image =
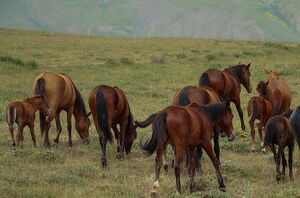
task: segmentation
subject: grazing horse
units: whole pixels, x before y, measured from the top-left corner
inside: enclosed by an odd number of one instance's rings
[[[273,70],[265,70],[265,71],[268,76],[267,96],[270,101],[272,104],[272,116],[277,115],[279,115],[289,110],[292,101],[292,97],[290,89],[286,83],[282,80],[280,80],[280,75],[283,73]]]
[[[248,65],[242,64],[237,65],[226,68],[222,71],[215,69],[209,69],[201,74],[199,82],[199,86],[202,85],[210,87],[217,93],[219,97],[223,98],[224,100],[229,101],[234,103],[237,109],[240,118],[242,130],[245,130],[245,126],[243,118],[243,113],[240,104],[240,100],[241,84],[244,86],[248,93],[252,93],[252,89],[250,81],[250,62]]]
[[[251,130],[250,135],[251,133],[252,143],[251,150],[255,152],[255,134],[254,123],[256,119],[261,121],[257,125],[260,138],[261,142],[261,146],[263,146],[263,137],[262,132],[265,125],[268,120],[271,116],[272,112],[272,103],[268,100],[266,98],[267,83],[260,81],[257,86],[256,89],[259,94],[259,96],[254,96],[249,100],[247,109],[248,113],[249,121],[249,125]]]
[[[134,121],[133,116],[131,112],[129,104],[125,95],[123,91],[117,87],[110,87],[105,85],[101,85],[94,88],[90,94],[89,99],[89,104],[96,128],[99,135],[99,140],[101,147],[102,151],[102,155],[101,159],[103,168],[107,166],[106,151],[106,145],[108,141],[112,142],[113,140],[112,134],[110,129],[112,128],[114,130],[115,136],[118,142],[117,149],[117,158],[124,158],[124,149],[127,155],[131,150],[133,142],[136,138],[136,126],[134,125]],[[119,123],[120,131],[116,128]]]
[[[45,114],[40,113],[40,123],[42,136],[45,133],[43,146],[50,147],[49,137],[48,135],[52,120],[55,118],[58,127],[58,131],[57,136],[54,141],[58,143],[61,130],[59,119],[59,113],[63,110],[67,112],[67,120],[68,140],[68,144],[72,147],[71,128],[72,128],[71,121],[72,113],[75,118],[75,128],[82,139],[86,143],[88,143],[90,121],[86,112],[85,106],[82,97],[80,93],[74,84],[70,77],[65,74],[59,73],[49,72],[45,72],[38,75],[35,80],[33,84],[33,91],[35,94],[44,95],[45,101],[49,108],[49,115],[46,120]]]
[[[228,102],[206,105],[199,105],[195,103],[183,107],[174,105],[168,107],[158,112],[155,119],[152,124],[152,128],[153,132],[150,141],[147,143],[142,143],[141,147],[147,155],[151,155],[156,151],[155,167],[156,171],[156,180],[154,183],[154,188],[159,187],[159,176],[162,163],[163,153],[165,151],[167,144],[171,144],[175,154],[174,165],[176,180],[176,189],[179,194],[181,191],[180,174],[181,164],[185,153],[188,153],[189,163],[190,185],[190,190],[193,191],[195,186],[194,182],[195,168],[194,150],[196,146],[200,145],[206,152],[212,161],[216,171],[220,190],[226,191],[226,189],[220,170],[220,164],[213,151],[211,140],[213,128],[217,125],[223,129],[230,141],[234,139],[232,121],[233,115]]]
[[[293,112],[290,117],[290,120],[291,126],[293,129],[294,134],[299,147],[299,151],[300,149],[300,106],[298,106]]]
[[[287,163],[284,152],[284,149],[287,145],[288,149],[288,156],[289,174],[290,180],[293,180],[293,174],[292,169],[293,157],[294,141],[295,139],[293,130],[290,123],[289,117],[291,113],[286,114],[288,115],[277,115],[270,118],[267,123],[265,127],[265,131],[264,146],[269,146],[273,154],[275,160],[276,166],[276,170],[277,174],[276,177],[277,181],[281,180],[285,175],[285,170]],[[282,174],[280,171],[280,163],[282,157]],[[275,148],[275,144],[278,145],[278,149],[277,154]]]
[[[7,105],[6,112],[6,120],[11,134],[12,142],[12,146],[14,149],[16,145],[14,137],[14,128],[16,124],[18,128],[17,141],[17,147],[22,147],[23,142],[24,138],[23,133],[23,129],[26,125],[29,127],[33,143],[36,148],[36,140],[34,130],[34,125],[35,115],[36,111],[40,110],[41,111],[46,115],[48,115],[48,109],[43,96],[36,96],[34,97],[28,98],[21,102],[17,101],[12,102]]]

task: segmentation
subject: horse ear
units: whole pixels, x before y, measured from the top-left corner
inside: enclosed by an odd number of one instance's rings
[[[92,114],[91,113],[92,112],[87,113],[87,117],[88,117]]]
[[[266,70],[265,68],[265,73],[268,74],[270,73],[270,70]]]
[[[247,66],[248,70],[249,68],[251,65],[251,64],[250,62]]]
[[[278,72],[278,76],[279,75],[283,74],[283,72]]]

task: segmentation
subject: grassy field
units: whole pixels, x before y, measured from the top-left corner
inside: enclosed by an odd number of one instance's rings
[[[27,127],[25,131],[25,142],[23,150],[12,150],[8,129],[5,120],[4,110],[7,103],[13,100],[19,100],[32,95],[31,86],[36,75],[44,71],[64,72],[71,76],[87,103],[88,96],[93,87],[102,84],[118,86],[124,90],[130,103],[135,119],[142,120],[152,113],[170,104],[171,99],[175,91],[187,85],[197,85],[198,77],[206,68],[223,68],[229,65],[251,62],[252,84],[254,88],[258,81],[265,79],[264,69],[277,69],[284,72],[283,77],[290,86],[293,94],[293,107],[300,103],[300,43],[243,42],[212,40],[139,38],[97,37],[0,29],[0,106],[4,109],[0,113],[0,197],[149,197],[154,180],[154,156],[145,158],[138,146],[141,138],[150,138],[151,129],[138,130],[138,137],[131,154],[121,161],[116,159],[116,144],[108,145],[108,170],[103,170],[100,166],[100,147],[94,125],[90,127],[91,145],[83,145],[73,126],[74,147],[67,147],[66,123],[65,114],[63,112],[63,131],[60,144],[49,149],[43,149],[40,137],[38,147],[34,149]],[[291,182],[287,179],[279,184],[275,180],[275,165],[271,154],[251,153],[249,141],[249,126],[246,132],[241,131],[237,111],[233,108],[235,114],[234,125],[238,136],[234,142],[221,141],[221,152],[222,172],[226,181],[227,193],[219,192],[214,169],[211,162],[205,154],[203,160],[205,175],[195,177],[197,192],[190,194],[188,188],[188,177],[182,172],[183,197],[300,197],[300,153],[298,147],[295,147],[294,160],[294,169],[295,181]],[[167,173],[162,173],[159,192],[160,197],[176,197],[175,188],[175,177],[172,169]],[[243,87],[241,95],[246,124],[247,122],[246,105],[249,98],[257,93],[247,94]],[[49,138],[53,141],[56,131],[53,123]],[[36,134],[39,138],[39,125],[36,121]],[[169,156],[173,153],[169,150]]]

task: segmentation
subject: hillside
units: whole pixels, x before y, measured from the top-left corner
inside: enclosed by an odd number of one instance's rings
[[[160,1],[146,0],[93,0],[89,1],[71,0],[66,0],[62,1],[58,0],[44,1],[29,0],[25,1],[19,0],[2,0],[0,3],[0,27],[27,29],[56,32],[66,32],[82,34],[157,37],[184,37],[225,39],[244,40],[275,40],[300,41],[300,1],[296,0],[288,0],[284,1],[276,0],[227,0],[225,4],[223,0],[164,0]]]
[[[3,110],[11,100],[19,100],[32,95],[31,87],[34,79],[40,72],[53,71],[66,73],[72,78],[87,104],[87,99],[92,89],[99,84],[117,86],[123,89],[128,99],[135,119],[140,120],[170,104],[172,97],[177,90],[187,85],[197,85],[198,77],[206,68],[222,68],[239,62],[246,63],[251,62],[251,81],[254,89],[258,81],[265,79],[264,69],[274,68],[284,72],[282,78],[286,80],[292,91],[293,97],[292,108],[300,104],[300,45],[291,43],[228,41],[192,39],[129,38],[86,36],[67,34],[0,29],[0,105]],[[12,150],[10,136],[5,120],[5,112],[0,110],[0,197],[142,197],[148,198],[155,178],[154,167],[155,156],[145,157],[139,147],[139,141],[151,138],[151,127],[144,129],[138,129],[137,139],[134,143],[132,153],[123,160],[116,160],[116,141],[107,147],[108,167],[105,171],[100,166],[101,153],[97,133],[92,120],[90,131],[91,144],[85,146],[72,126],[73,148],[67,147],[66,113],[61,114],[63,131],[58,145],[52,144],[56,133],[55,125],[53,122],[50,132],[51,149],[44,149],[39,131],[38,117],[35,125],[38,147],[33,147],[28,127],[24,129],[24,148],[20,150]],[[258,151],[254,153],[250,151],[248,118],[246,112],[247,102],[255,93],[248,94],[242,87],[241,102],[245,117],[247,132],[241,131],[236,109],[232,107],[234,114],[233,122],[237,138],[232,142],[228,142],[226,138],[221,138],[221,170],[227,186],[227,193],[218,191],[215,171],[209,158],[204,154],[203,164],[205,175],[201,176],[197,174],[195,178],[197,192],[190,194],[188,188],[188,178],[186,172],[182,173],[181,179],[183,190],[183,197],[231,197],[279,197],[294,198],[300,195],[299,187],[300,181],[300,152],[296,145],[294,155],[294,171],[295,181],[291,183],[288,179],[278,184],[275,179],[275,163],[270,151],[266,154],[262,154]],[[176,197],[174,171],[170,169],[169,173],[162,173],[159,192],[160,197]],[[172,152],[169,147],[168,159],[172,158]],[[257,137],[257,145],[259,149],[259,142]]]

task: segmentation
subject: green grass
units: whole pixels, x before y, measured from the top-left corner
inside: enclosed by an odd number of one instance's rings
[[[239,63],[251,63],[252,84],[254,88],[258,81],[266,79],[264,69],[277,69],[284,72],[283,78],[290,86],[293,93],[293,107],[299,104],[300,47],[298,43],[236,42],[232,41],[181,39],[100,37],[0,29],[0,57],[13,57],[23,61],[34,60],[39,66],[33,70],[29,67],[21,67],[10,61],[0,61],[0,103],[3,109],[11,100],[19,100],[32,95],[31,87],[34,79],[40,72],[49,71],[64,72],[71,76],[86,102],[91,90],[100,83],[122,88],[127,96],[135,119],[141,120],[170,104],[173,96],[177,90],[187,85],[197,85],[200,74],[207,68],[220,68]],[[1,197],[149,197],[155,177],[154,168],[154,156],[146,158],[139,148],[139,140],[151,137],[151,128],[138,130],[138,139],[134,143],[132,153],[121,161],[116,159],[116,142],[108,146],[108,168],[104,171],[100,166],[100,147],[94,125],[90,127],[91,145],[83,145],[73,126],[73,137],[74,147],[67,147],[66,117],[64,112],[61,116],[63,129],[60,144],[48,150],[44,149],[40,137],[38,120],[35,127],[38,144],[37,148],[33,147],[28,129],[25,128],[25,140],[23,150],[10,150],[10,137],[6,123],[4,111],[0,111],[0,191]],[[275,182],[275,165],[271,154],[250,153],[249,126],[246,132],[240,131],[240,123],[235,108],[233,107],[235,116],[233,122],[237,136],[235,142],[228,142],[225,137],[221,139],[221,156],[222,172],[228,189],[227,193],[219,192],[214,169],[211,162],[205,153],[203,161],[205,176],[195,176],[197,193],[189,193],[187,173],[182,173],[183,197],[299,197],[300,153],[296,146],[294,156],[294,182],[285,181],[280,183]],[[170,169],[169,173],[162,173],[159,192],[160,197],[176,197],[174,171]],[[242,87],[241,100],[246,124],[247,122],[246,106],[248,99],[257,93],[246,94],[246,90]],[[50,139],[52,143],[56,132],[53,122],[50,132]],[[169,159],[173,156],[170,148],[168,154]]]

